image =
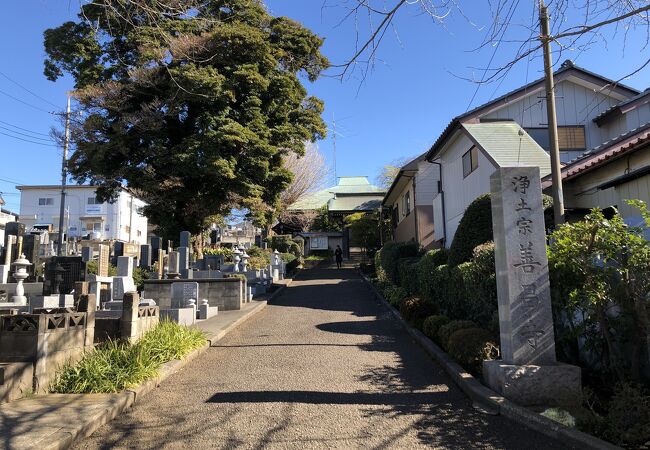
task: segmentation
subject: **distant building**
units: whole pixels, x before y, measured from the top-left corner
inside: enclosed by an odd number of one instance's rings
[[[372,212],[378,209],[381,205],[382,200],[385,194],[385,190],[371,184],[366,176],[349,176],[345,177],[339,177],[336,185],[320,191],[304,195],[288,208],[289,211],[301,211],[316,210],[326,206],[330,217],[343,219],[347,215],[359,212]]]
[[[0,246],[3,245],[5,236],[5,227],[6,223],[11,222],[15,222],[17,219],[17,214],[11,212],[1,207],[6,203],[0,194]]]
[[[66,195],[64,223],[64,231],[68,237],[80,238],[94,233],[95,238],[106,240],[116,240],[141,244],[147,244],[148,219],[139,212],[146,203],[123,190],[119,194],[115,203],[101,202],[97,200],[94,186],[80,185],[71,185],[66,187]],[[27,229],[37,228],[49,229],[53,232],[58,232],[60,208],[61,187],[54,185],[16,186],[21,193],[19,219],[25,224]]]
[[[425,249],[430,249],[435,245],[433,215],[433,199],[438,191],[438,168],[425,160],[425,153],[401,167],[383,200],[383,207],[390,211],[393,230],[393,241],[402,242],[414,241]]]

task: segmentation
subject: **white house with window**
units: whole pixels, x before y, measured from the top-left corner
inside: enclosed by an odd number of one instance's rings
[[[457,124],[444,140],[439,140],[427,155],[439,168],[440,181],[439,188],[433,199],[433,214],[434,238],[437,245],[449,247],[467,206],[480,195],[490,192],[490,177],[499,166],[539,166],[542,177],[550,173],[550,157],[541,146],[516,123],[510,121],[470,124]]]
[[[146,203],[123,190],[114,203],[101,202],[96,198],[95,187],[84,185],[71,185],[66,187],[66,196],[64,222],[64,232],[70,237],[79,238],[93,233],[98,238],[108,240],[117,240],[140,244],[147,244],[147,218],[139,212]],[[54,185],[16,186],[21,193],[19,220],[25,224],[27,229],[34,228],[50,229],[54,232],[58,232],[60,209],[61,187]]]
[[[454,118],[443,131],[427,154],[426,159],[438,166],[439,191],[433,201],[434,240],[438,244],[450,246],[458,224],[466,207],[478,196],[490,191],[489,178],[496,167],[504,162],[512,163],[535,160],[541,155],[526,153],[541,148],[548,153],[549,147],[547,116],[544,79],[539,79]],[[639,91],[574,65],[571,61],[565,61],[555,73],[559,151],[561,162],[567,163],[619,135],[621,130],[628,129],[627,119],[613,110],[617,108],[626,108],[629,102],[640,97]],[[522,133],[522,142],[536,143],[525,148],[518,148],[516,139],[508,145],[500,143],[501,139],[509,139],[514,129],[518,137]],[[478,145],[474,134],[490,129],[490,124],[494,125],[489,142]],[[603,115],[608,111],[613,111],[607,118]]]

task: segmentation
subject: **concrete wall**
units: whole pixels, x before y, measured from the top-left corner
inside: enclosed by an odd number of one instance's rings
[[[234,310],[239,310],[246,299],[244,294],[246,283],[242,280],[238,278],[226,278],[222,279],[203,279],[181,280],[182,281],[195,282],[199,283],[199,298],[196,300],[198,305],[202,299],[207,298],[210,306],[219,306],[219,311]],[[171,308],[171,283],[180,281],[179,280],[145,280],[144,285],[144,291],[142,297],[145,299],[153,299],[161,309],[167,309]]]

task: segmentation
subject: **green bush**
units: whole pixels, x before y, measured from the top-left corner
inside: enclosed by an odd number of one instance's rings
[[[417,269],[419,260],[421,258],[413,257],[401,258],[398,261],[398,279],[399,285],[403,287],[410,295],[419,295],[418,277],[418,273]]]
[[[389,282],[388,277],[386,273],[381,264],[382,253],[380,248],[375,254],[374,258],[376,277],[380,283],[385,283]]]
[[[606,429],[604,437],[614,443],[628,447],[638,447],[650,441],[650,398],[644,388],[638,385],[629,383],[623,383],[618,385],[613,396],[609,402],[605,419]]]
[[[474,248],[479,245],[493,240],[493,233],[491,209],[491,199],[490,194],[483,194],[475,199],[466,209],[457,229],[449,250],[449,255],[448,264],[454,266],[471,260]]]
[[[224,255],[224,262],[232,262],[232,257],[233,249],[228,247],[220,247],[216,248],[203,248],[203,255]]]
[[[426,301],[419,297],[410,297],[400,303],[400,313],[405,320],[413,324],[416,328],[421,329],[426,318],[436,313],[436,307],[431,303]]]
[[[388,242],[382,247],[381,251],[377,253],[379,265],[385,273],[388,280],[389,280],[394,284],[398,284],[398,262],[400,258],[414,257],[418,255],[419,251],[419,247],[417,243],[413,242],[409,242],[405,243],[401,242]]]
[[[135,386],[157,375],[162,364],[173,359],[182,359],[194,349],[206,343],[204,332],[196,328],[188,328],[169,321],[164,321],[148,332],[135,344],[119,341],[108,341],[92,351],[85,354],[78,363],[66,365],[58,372],[50,388],[51,393],[106,393],[117,392]]]
[[[387,285],[383,291],[384,298],[393,306],[399,308],[400,304],[408,295],[406,291],[401,287],[393,285]]]
[[[86,263],[86,266],[88,274],[92,274],[97,275],[98,273],[98,261],[96,260],[91,260]],[[108,276],[110,277],[117,276],[117,267],[109,264],[108,271]]]
[[[422,330],[425,335],[436,342],[438,342],[438,334],[440,327],[449,323],[450,319],[446,316],[442,315],[431,315],[424,320]]]
[[[148,272],[144,269],[138,266],[133,268],[132,277],[137,290],[141,292],[144,288],[144,281],[149,278]]]
[[[271,237],[270,245],[272,249],[277,250],[281,253],[290,253],[297,257],[299,257],[303,255],[302,241],[298,242],[290,235],[275,235]]]
[[[438,333],[438,342],[444,350],[448,350],[449,339],[453,333],[459,330],[472,328],[476,328],[476,324],[474,322],[466,320],[452,320],[452,321],[440,327]]]
[[[487,330],[480,328],[462,328],[452,333],[449,338],[447,346],[450,357],[471,373],[476,374],[480,374],[482,370],[482,362],[486,359],[492,359],[497,356],[495,350],[497,347],[494,341],[493,335]]]

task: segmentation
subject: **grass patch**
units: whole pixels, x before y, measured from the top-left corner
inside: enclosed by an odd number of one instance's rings
[[[165,319],[134,344],[121,341],[108,341],[90,352],[86,353],[80,361],[74,364],[64,366],[58,373],[50,388],[50,392],[57,393],[113,393],[135,386],[157,375],[160,368],[167,361],[184,358],[193,350],[207,342],[204,332],[198,329],[185,327]]]

